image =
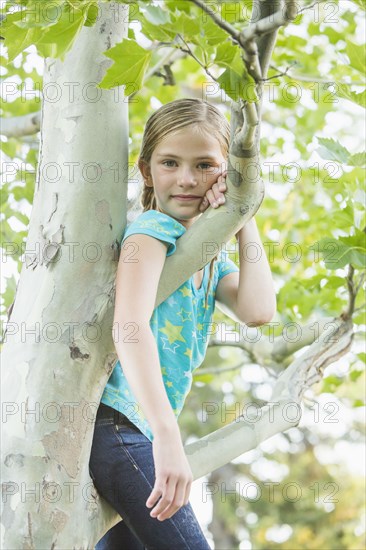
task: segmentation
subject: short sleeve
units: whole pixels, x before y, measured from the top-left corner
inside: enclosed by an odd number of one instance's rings
[[[153,210],[148,210],[139,215],[137,219],[127,226],[122,239],[121,246],[127,237],[134,234],[146,234],[162,241],[168,244],[167,256],[169,256],[175,252],[176,248],[176,240],[187,230],[184,226],[166,214]]]
[[[219,255],[217,264],[218,274],[218,283],[221,278],[230,273],[234,272],[238,272],[240,271],[238,266],[228,257],[228,252],[224,250],[222,251],[221,251]]]

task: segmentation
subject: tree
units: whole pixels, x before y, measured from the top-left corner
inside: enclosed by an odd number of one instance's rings
[[[128,5],[105,2],[59,2],[47,9],[38,1],[9,3],[3,32],[10,62],[31,43],[47,58],[43,92],[54,89],[72,93],[53,102],[42,102],[42,118],[22,111],[23,124],[36,126],[38,118],[42,120],[40,155],[26,251],[37,245],[33,254],[27,252],[14,303],[10,308],[5,337],[4,354],[5,376],[3,380],[7,442],[3,451],[5,501],[3,519],[6,526],[5,544],[7,548],[29,547],[89,548],[118,518],[96,493],[90,481],[87,467],[93,429],[92,416],[116,359],[111,336],[114,273],[118,256],[118,241],[126,222],[127,206],[128,94],[132,113],[135,99],[140,98],[144,80],[158,78],[171,85],[175,64],[193,62],[204,68],[210,79],[205,88],[214,85],[231,99],[232,138],[226,207],[207,212],[178,242],[177,253],[168,258],[161,278],[156,305],[209,260],[258,209],[263,199],[263,182],[257,175],[260,125],[265,84],[288,74],[288,69],[272,69],[274,75],[267,76],[278,29],[313,7],[309,2],[300,12],[294,1],[236,2],[241,12],[233,18],[224,3],[211,5],[200,2],[130,3],[130,16],[141,21],[143,33],[153,42],[149,50],[137,44],[132,30],[127,28]],[[321,281],[348,292],[348,304],[343,297],[324,310],[328,314],[310,321],[295,344],[289,344],[279,334],[274,343],[241,344],[259,363],[290,364],[278,378],[269,403],[261,406],[261,418],[253,424],[253,419],[242,415],[241,422],[229,423],[186,448],[196,479],[255,446],[273,434],[299,424],[299,415],[282,414],[294,406],[298,412],[304,392],[321,378],[325,366],[348,351],[353,337],[352,318],[360,314],[365,252],[362,221],[356,201],[349,201],[339,214],[347,235],[333,235],[327,225],[323,226],[325,236],[313,250],[324,257],[325,265],[306,284],[321,287]],[[321,154],[330,160],[355,167],[354,184],[357,190],[357,169],[365,163],[363,154],[351,154],[346,147],[323,137]],[[280,293],[283,321],[296,325],[290,303],[296,277],[287,280]],[[360,70],[361,58],[359,46],[350,41],[346,46],[352,70]],[[341,82],[336,95],[362,105],[363,97]],[[37,327],[42,325],[37,349],[24,339],[24,328]],[[280,34],[276,62],[288,62]],[[349,269],[345,277],[334,277],[329,269]],[[291,107],[292,90],[281,106],[283,111]],[[317,308],[320,294],[313,290],[311,308]],[[245,21],[243,8],[252,7],[251,21]],[[22,383],[13,389],[12,381],[14,369]],[[302,310],[304,320],[311,316],[304,299]],[[8,121],[8,135],[21,133]],[[31,287],[40,289],[34,301],[29,298]],[[49,357],[56,352],[57,360],[50,372]],[[71,190],[60,183],[83,182]],[[294,52],[302,48],[301,40],[291,45]],[[203,259],[201,250],[208,242],[211,246]],[[83,521],[71,511],[84,510]],[[309,182],[310,168],[304,171],[304,179]],[[294,360],[293,353],[304,348],[303,353]],[[34,502],[25,497],[33,489]],[[11,144],[5,144],[5,155],[10,153]],[[162,47],[168,50],[163,57],[158,50]],[[84,256],[73,252],[80,246]],[[96,249],[98,256],[85,256]]]

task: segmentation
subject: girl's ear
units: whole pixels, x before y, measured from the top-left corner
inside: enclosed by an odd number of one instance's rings
[[[144,180],[144,184],[149,187],[153,186],[149,164],[142,160],[138,160],[138,166]]]

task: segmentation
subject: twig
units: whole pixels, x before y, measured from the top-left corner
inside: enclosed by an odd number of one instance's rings
[[[239,37],[240,33],[233,27],[223,19],[217,16],[203,1],[199,0],[190,0],[199,7],[209,15],[217,25],[227,32],[235,41],[239,42]]]
[[[366,274],[364,271],[360,276],[360,278],[356,286],[356,288],[355,293],[358,294],[359,290],[361,287],[365,278]]]
[[[355,309],[354,310],[353,312],[354,314],[358,312],[359,311],[360,311],[366,307],[366,303],[365,301],[362,305]]]
[[[308,82],[315,82],[320,83],[329,84],[333,81],[328,80],[324,80],[320,78],[316,77],[301,75],[288,75],[287,72],[294,66],[298,64],[295,60],[285,71],[280,71],[281,70],[273,65],[269,67],[280,72],[278,75],[273,76],[263,80],[269,80],[275,78],[279,76],[286,76],[291,79],[296,80]],[[338,84],[343,84],[348,86],[355,85],[365,85],[365,82],[341,82],[337,81]]]
[[[214,81],[217,81],[216,76],[215,78],[203,63],[199,60],[191,50],[189,46],[180,34],[178,32],[177,36],[183,41],[187,48],[187,50],[183,49],[182,47],[178,45],[178,46],[182,52],[187,53],[192,56],[192,57],[206,72]]]
[[[295,0],[285,0],[286,6],[286,10],[279,10],[273,14],[258,21],[250,24],[247,28],[239,32],[224,20],[220,18],[201,0],[190,0],[210,16],[217,25],[223,29],[241,46],[244,51],[243,59],[249,74],[250,74],[258,84],[262,79],[262,73],[260,64],[256,39],[265,34],[270,33],[282,26],[286,25],[291,21],[295,19],[297,15],[297,6]]]
[[[303,8],[299,11],[300,14],[306,11],[307,10],[311,9],[316,6],[322,3],[324,3],[329,0],[318,0],[312,4]]]
[[[287,67],[284,71],[280,71],[280,70],[271,65],[271,69],[272,68],[281,72],[271,77],[267,77],[266,79],[263,79],[263,81],[267,81],[283,76],[287,76],[287,72],[295,65],[298,63],[295,61]]]
[[[350,264],[348,268],[348,274],[346,278],[347,285],[349,296],[349,300],[348,307],[347,311],[345,315],[349,318],[351,317],[354,311],[354,308],[356,295],[353,278],[354,272],[354,268],[352,264]]]
[[[244,362],[241,362],[236,365],[218,368],[210,367],[212,368],[208,368],[196,369],[198,370],[193,373],[198,375],[197,376],[208,374],[216,374],[233,370],[236,370],[241,368],[245,366],[246,365],[242,363]]]

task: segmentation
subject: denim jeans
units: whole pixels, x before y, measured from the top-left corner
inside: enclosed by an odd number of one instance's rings
[[[150,516],[151,508],[146,507],[146,502],[152,491],[155,481],[155,472],[151,441],[124,415],[102,403],[98,408],[89,466],[90,474],[98,491],[112,506],[123,519],[105,534],[96,546],[96,550],[211,550],[190,504],[181,507],[171,518],[161,521]]]

